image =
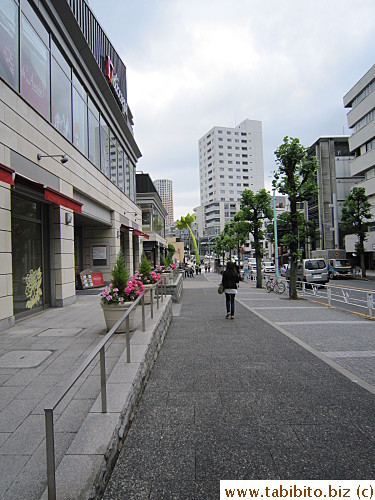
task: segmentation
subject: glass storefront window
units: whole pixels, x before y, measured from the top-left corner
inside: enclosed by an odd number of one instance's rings
[[[110,144],[109,139],[109,127],[101,116],[100,127],[100,143],[101,165],[101,170],[109,179],[110,177],[109,153]]]
[[[87,158],[88,154],[88,142],[87,133],[88,129],[87,110],[87,93],[76,77],[73,76],[73,143]]]
[[[35,310],[48,304],[50,291],[49,280],[49,258],[48,209],[39,202],[19,198],[12,195],[12,257],[13,279],[13,302],[14,314],[27,313]]]
[[[112,131],[110,131],[110,177],[111,181],[115,183],[117,185],[118,180],[117,165],[117,144],[116,139]]]
[[[118,186],[120,190],[124,192],[124,152],[121,146],[118,146],[117,153],[118,151],[117,157],[118,155]]]
[[[89,160],[96,165],[96,167],[100,169],[100,136],[99,115],[99,111],[88,96],[88,106],[89,110],[88,117],[89,152]]]
[[[131,200],[135,201],[135,168],[131,162],[129,160],[129,196]]]
[[[142,211],[142,230],[146,231],[150,231],[151,229],[151,219],[152,215],[151,211]]]
[[[18,7],[13,0],[3,0],[0,12],[0,75],[11,85],[18,91],[18,11]]]
[[[52,125],[69,140],[71,140],[72,134],[71,103],[71,92],[70,67],[69,67],[61,54],[59,54],[57,60],[54,55],[51,59],[51,83],[52,105]],[[57,48],[53,43],[53,55],[59,53]],[[57,61],[62,62],[64,66],[61,66]]]
[[[21,84],[21,95],[38,111],[49,121],[50,100],[49,97],[49,50],[35,31],[22,14],[21,23],[21,62],[20,66]]]

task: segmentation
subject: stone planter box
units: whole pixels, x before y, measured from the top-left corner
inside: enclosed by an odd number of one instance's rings
[[[121,304],[103,304],[101,301],[101,306],[103,311],[104,317],[106,323],[107,331],[111,329],[121,317],[124,313],[134,302],[125,302]],[[129,320],[129,325],[130,331],[135,330],[135,312],[136,308],[134,308],[130,314]],[[126,333],[126,320],[124,320],[121,326],[117,329],[117,333]]]

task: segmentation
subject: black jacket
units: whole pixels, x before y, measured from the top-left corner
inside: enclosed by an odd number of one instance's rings
[[[237,289],[237,284],[239,281],[239,276],[236,272],[236,274],[229,273],[228,271],[224,271],[223,274],[222,278],[222,282],[224,289]]]

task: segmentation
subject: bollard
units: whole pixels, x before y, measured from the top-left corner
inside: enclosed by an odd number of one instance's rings
[[[327,287],[327,292],[328,306],[331,307],[331,287],[329,284]]]
[[[151,304],[150,310],[151,314],[151,318],[152,320],[154,316],[153,315],[153,291],[151,288],[150,293],[150,298],[151,302],[150,306]]]

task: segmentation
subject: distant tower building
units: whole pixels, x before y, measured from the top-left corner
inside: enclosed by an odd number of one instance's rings
[[[167,210],[166,225],[173,225],[174,221],[173,202],[173,184],[171,180],[165,179],[159,179],[154,181],[154,184],[159,194],[164,206]]]
[[[223,230],[225,222],[230,222],[240,207],[240,202],[243,190],[248,189],[255,193],[264,187],[263,143],[262,138],[262,122],[260,121],[246,119],[234,128],[215,126],[199,140],[200,203],[201,207],[201,227],[198,228],[200,235],[210,236],[219,234]]]

